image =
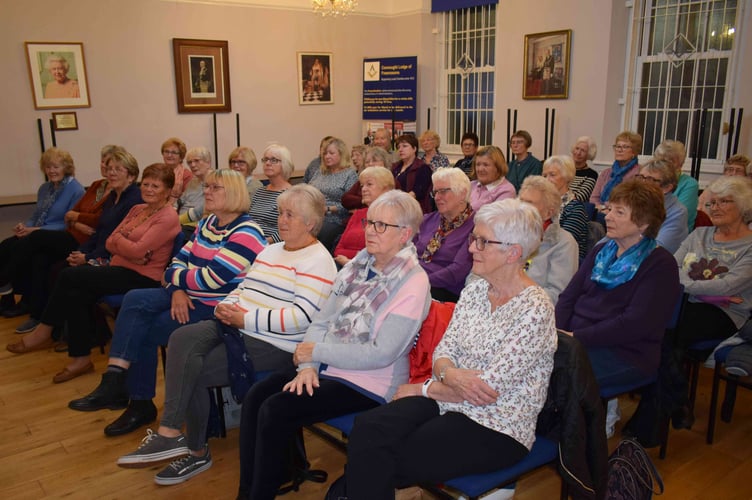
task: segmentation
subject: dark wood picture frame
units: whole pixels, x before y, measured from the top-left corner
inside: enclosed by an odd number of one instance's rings
[[[56,113],[52,112],[52,118],[53,126],[55,131],[59,131],[78,130],[78,125],[77,116],[76,112],[62,112]]]
[[[25,49],[28,72],[35,109],[57,109],[90,107],[89,90],[85,64],[83,42],[25,42]]]
[[[572,29],[531,34],[525,35],[524,52],[523,99],[567,99],[569,94],[570,60]]]
[[[178,113],[198,113],[231,112],[231,104],[228,41],[189,39],[174,38],[173,43],[173,49]]]

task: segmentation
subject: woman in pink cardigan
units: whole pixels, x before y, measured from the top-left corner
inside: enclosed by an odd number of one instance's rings
[[[152,164],[144,170],[141,186],[141,195],[145,203],[134,206],[108,239],[106,246],[112,257],[108,265],[100,266],[85,265],[67,268],[60,273],[47,306],[41,317],[41,322],[31,333],[15,343],[7,344],[7,350],[17,354],[46,349],[53,347],[52,332],[54,328],[67,322],[72,341],[74,335],[80,339],[94,338],[95,324],[91,313],[92,307],[101,296],[124,293],[131,289],[158,287],[165,267],[171,256],[174,239],[180,230],[177,214],[168,202],[174,183],[174,174],[172,169],[163,164]],[[93,364],[87,357],[83,357],[84,362],[78,363],[79,358],[71,357],[72,362],[53,377],[53,383],[61,383],[94,370]],[[80,353],[69,352],[74,356],[84,356],[88,354],[89,342],[81,342]],[[69,350],[74,349],[74,343],[69,343]]]

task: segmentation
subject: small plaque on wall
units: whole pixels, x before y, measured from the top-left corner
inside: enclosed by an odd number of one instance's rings
[[[54,129],[56,131],[77,130],[78,128],[77,116],[75,112],[62,112],[58,113],[52,113]]]

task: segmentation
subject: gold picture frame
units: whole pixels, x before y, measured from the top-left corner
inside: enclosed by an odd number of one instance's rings
[[[524,52],[523,99],[567,99],[569,95],[570,61],[572,29],[553,31],[525,35]]]
[[[25,42],[25,48],[28,72],[31,86],[35,109],[48,109],[81,108],[90,107],[89,90],[84,55],[83,43],[77,42]]]

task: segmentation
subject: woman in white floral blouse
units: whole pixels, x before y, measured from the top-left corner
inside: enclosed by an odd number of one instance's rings
[[[462,293],[446,332],[434,353],[433,377],[423,383],[400,386],[392,402],[359,415],[349,440],[346,485],[348,497],[361,500],[393,498],[395,488],[420,483],[436,484],[463,475],[487,472],[510,466],[522,459],[532,447],[537,416],[545,400],[557,344],[553,307],[545,292],[522,271],[527,258],[541,242],[542,220],[533,206],[511,198],[485,205],[475,216],[475,228],[468,241],[473,258],[473,272],[483,278],[468,285]]]

